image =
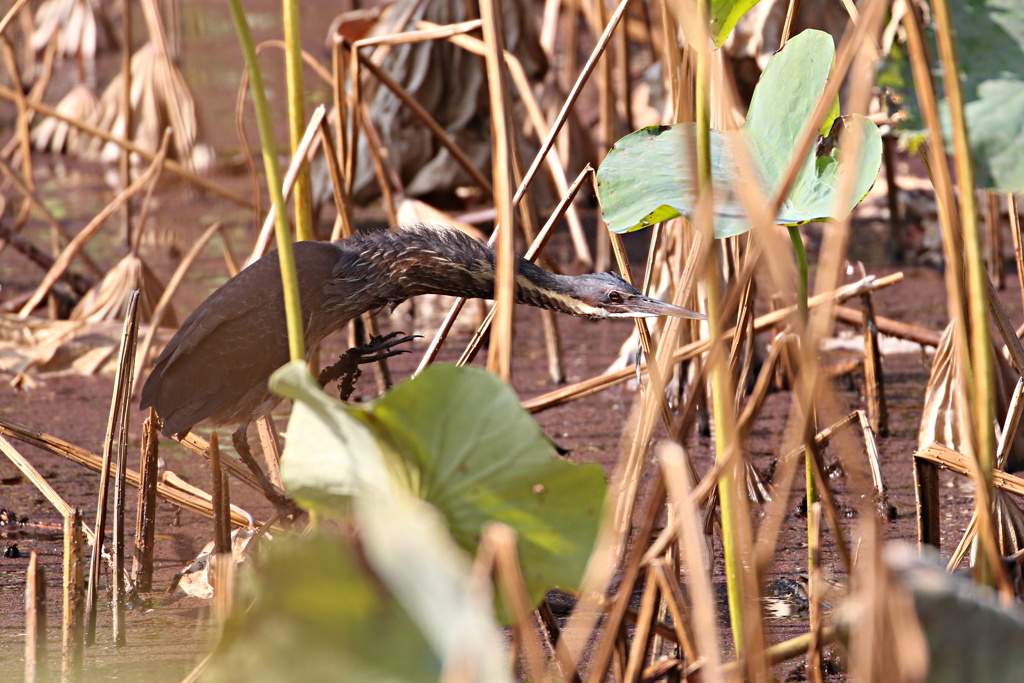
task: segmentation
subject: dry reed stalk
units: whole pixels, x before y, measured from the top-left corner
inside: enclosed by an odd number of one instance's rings
[[[215,234],[222,231],[222,223],[218,221],[208,227],[200,237],[194,242],[189,251],[177,266],[154,308],[136,360],[135,373],[137,377],[148,364],[149,351],[152,345],[165,313],[171,305],[171,301],[185,275],[201,251]]]
[[[580,74],[551,127],[547,136],[520,182],[516,191],[511,200],[512,206],[516,206],[522,199],[545,157],[553,145],[567,118],[610,38],[612,32],[624,13],[630,0],[622,0],[610,20],[583,70]],[[420,364],[417,373],[428,365],[436,355],[440,342],[464,305],[465,301],[459,298],[453,305],[442,326]],[[501,232],[497,229],[491,239]],[[359,79],[352,79],[355,84]]]
[[[987,190],[983,192],[985,197],[984,216],[987,237],[986,244],[988,251],[986,258],[989,276],[997,290],[1003,290],[1005,286],[1005,271],[1003,267],[1002,248],[1001,218],[1000,195],[994,191]]]
[[[946,160],[936,97],[931,79],[931,71],[916,6],[911,6],[903,17],[911,68],[923,118],[929,131],[929,149],[922,157],[934,186],[939,204],[939,218],[943,233],[943,250],[947,264],[946,272],[947,298],[951,318],[954,322],[954,348],[964,355],[964,362],[957,364],[960,370],[960,386],[967,386],[967,370],[970,365],[967,325],[968,305],[965,284],[961,277],[964,267],[962,256],[965,246],[960,230],[960,214],[954,194],[951,173]],[[987,503],[979,499],[988,497],[988,486],[983,476],[976,507],[982,521],[984,545],[991,560],[997,560],[995,549],[995,532],[992,526]],[[962,415],[974,415],[962,392],[957,392],[957,399],[964,409]],[[970,192],[961,193],[973,211],[973,187]],[[956,68],[947,63],[946,72]],[[976,409],[983,410],[984,401]],[[923,485],[931,478],[926,475]],[[969,170],[967,178],[974,178]],[[984,334],[986,330],[979,330],[978,334]],[[989,375],[986,369],[981,375]],[[958,87],[958,82],[950,84]]]
[[[864,360],[866,407],[872,430],[883,437],[889,434],[888,422],[888,413],[885,395],[883,369],[878,337],[879,332],[870,293],[865,293],[861,298],[864,317]]]
[[[873,430],[869,422],[867,414],[862,410],[855,411],[861,429],[876,499],[876,504],[880,505],[887,504],[887,491],[882,473],[879,453]]]
[[[639,683],[650,644],[659,598],[660,588],[657,581],[650,580],[651,571],[647,570],[646,575],[646,580],[634,631],[632,642],[630,646],[624,675],[620,680],[630,683]]]
[[[520,61],[511,53],[507,51],[503,55],[511,78],[516,87],[517,93],[526,110],[529,123],[534,129],[540,143],[548,135],[549,129],[541,108],[533,94],[530,82]],[[587,267],[593,267],[593,261],[580,218],[574,206],[570,204],[564,212],[569,228],[577,260]],[[565,170],[557,155],[546,155],[545,161],[548,172],[555,187],[556,194],[563,197],[569,194],[569,186]],[[481,56],[485,55],[486,47],[481,40],[466,35],[458,35],[448,38],[449,42]],[[424,26],[432,26],[427,22],[419,22]]]
[[[233,609],[233,605],[235,570],[235,561],[229,541],[228,550],[222,553],[214,553],[210,558],[211,584],[214,588],[214,602],[211,616],[217,633],[221,633]]]
[[[904,251],[905,238],[902,220],[900,213],[899,190],[896,174],[896,162],[895,158],[897,142],[891,133],[882,135],[882,163],[885,170],[887,207],[889,215],[890,237],[890,258],[896,263],[903,263],[905,258]]]
[[[28,683],[33,683],[47,679],[46,593],[45,569],[40,565],[36,550],[31,550],[26,575],[25,600],[25,609],[24,680]]]
[[[914,457],[937,467],[949,470],[966,477],[972,477],[971,473],[975,466],[973,459],[939,444],[935,443],[915,452]],[[993,473],[993,487],[1024,498],[1024,479],[996,469]]]
[[[951,119],[955,162],[961,212],[961,225],[966,271],[967,313],[970,321],[969,346],[958,346],[959,351],[970,356],[973,381],[969,384],[974,421],[973,444],[980,467],[979,494],[976,498],[976,507],[988,506],[992,491],[991,473],[995,460],[995,441],[993,431],[988,427],[994,420],[994,385],[993,354],[984,299],[992,283],[984,271],[975,200],[974,170],[967,133],[959,65],[954,37],[949,0],[937,0],[932,4],[937,26],[936,38],[943,65],[943,81]],[[988,510],[978,512],[982,527],[982,541],[988,548],[988,555],[996,555],[995,531],[986,518]],[[999,569],[981,564],[978,576],[987,582],[990,572],[1002,573]]]
[[[539,412],[598,392],[625,381],[636,375],[637,369],[634,364],[620,370],[564,387],[521,403],[529,412]],[[878,278],[871,276],[829,292],[812,297],[808,303],[809,307],[813,309],[831,299],[841,302],[859,295],[866,291],[874,291],[897,283],[902,280],[903,273],[896,273]],[[798,307],[794,305],[757,317],[754,321],[754,332],[759,333],[792,318]],[[707,340],[698,340],[673,351],[672,363],[688,360],[706,352],[710,346]],[[728,340],[736,333],[734,328],[723,333],[723,339]],[[647,363],[640,365],[640,372],[646,371]]]
[[[101,551],[105,535],[109,481],[111,476],[118,476],[118,485],[123,484],[125,464],[122,454],[127,445],[126,435],[127,410],[130,402],[137,321],[136,313],[138,296],[137,290],[129,299],[124,323],[118,363],[105,439],[95,527],[96,540],[93,545],[90,563],[89,578],[86,600],[86,644],[92,644],[95,640],[96,614]],[[118,607],[123,591],[121,584],[124,569],[123,560],[123,493],[115,496],[114,551],[115,574],[114,578],[115,642],[121,634]],[[115,464],[114,448],[116,440],[118,451]],[[115,437],[115,433],[120,433],[120,438]]]
[[[259,436],[267,467],[268,478],[276,487],[283,488],[280,471],[280,460],[281,456],[280,439],[277,428],[270,416],[260,416],[256,423]]]
[[[6,435],[72,461],[96,472],[103,472],[103,458],[57,437],[18,423],[0,418],[0,435]],[[166,472],[157,483],[157,491],[159,496],[170,503],[212,519],[212,509],[209,495],[195,487],[180,481],[171,472]],[[232,520],[236,526],[249,527],[253,516],[233,505]],[[128,484],[138,487],[141,481],[139,473],[129,469],[125,473]],[[66,504],[58,510],[71,510]],[[87,535],[91,537],[93,533],[86,528]],[[195,451],[202,454],[202,448]],[[0,440],[0,449],[4,442]]]
[[[875,325],[882,334],[896,338],[915,342],[923,346],[930,346],[936,349],[941,341],[942,333],[916,325],[899,321],[875,314]],[[843,306],[837,305],[834,310],[835,320],[859,327],[864,327],[864,316],[862,311]]]
[[[941,533],[938,467],[927,459],[918,457],[916,453],[913,461],[914,467],[914,474],[917,538],[919,545],[927,544],[939,549],[941,545]],[[972,521],[976,520],[976,516],[972,514]]]
[[[29,100],[27,104],[35,112],[67,123],[87,134],[126,148],[133,153],[149,161],[155,160],[156,154],[137,145],[71,116],[66,115],[54,108],[42,103]],[[252,208],[251,201],[192,171],[174,159],[167,159],[166,169],[183,179],[197,186],[243,207]],[[0,98],[15,102],[17,96],[14,90],[0,85]]]
[[[35,191],[35,184],[33,166],[31,154],[31,139],[29,127],[31,115],[25,95],[13,49],[8,39],[0,33],[0,48],[2,52],[16,97],[17,116],[15,124],[15,137],[19,141],[20,159],[26,183],[31,190]],[[56,257],[59,247],[58,231],[51,226],[51,235],[53,254]]]
[[[131,69],[133,40],[132,39],[132,11],[131,2],[125,2],[122,9],[121,26],[121,95],[118,106],[123,117],[123,129],[125,138],[131,137],[133,129],[132,102],[132,74]],[[138,239],[142,231],[142,225],[140,221],[139,233],[133,241],[131,220],[132,214],[131,202],[127,202],[122,208],[122,216],[124,231],[124,244],[133,244],[132,253],[137,253]],[[119,167],[120,189],[127,188],[131,182],[131,154],[125,147],[119,147]],[[160,149],[164,149],[169,131],[165,129],[164,139]],[[155,182],[149,187],[151,192]]]
[[[677,644],[681,646],[684,661],[691,664],[697,661],[697,652],[689,610],[682,592],[678,577],[678,571],[665,558],[659,557],[650,562],[649,577],[653,577],[660,587],[664,601],[672,618],[672,626]]]
[[[1022,299],[1024,299],[1024,245],[1022,245],[1021,223],[1019,214],[1017,208],[1016,196],[1009,192],[1006,196],[1010,227],[1011,236],[1014,248],[1016,271],[1018,275],[1018,284],[1021,291]]]
[[[326,113],[325,105],[319,105],[314,111],[292,158],[284,177],[282,191],[285,201],[289,199],[302,168],[306,167],[308,152],[314,141],[317,133]],[[274,230],[274,207],[270,207],[252,252],[246,264],[252,264],[267,252]]]
[[[808,538],[810,543],[809,552],[810,561],[808,575],[809,624],[811,639],[807,652],[807,664],[808,680],[812,683],[822,683],[822,663],[820,642],[818,637],[822,626],[821,581],[821,502],[816,502],[808,506],[807,515],[809,529]]]
[[[381,65],[392,46],[445,38],[449,35],[478,29],[481,25],[480,20],[446,26],[439,29],[408,31],[364,38],[349,44],[345,40],[339,41],[342,47],[347,47],[349,60],[347,74],[335,68],[334,80],[341,86],[341,79],[348,75],[350,86],[347,105],[351,112],[347,118],[348,124],[347,133],[341,145],[345,153],[342,158],[345,176],[349,184],[347,190],[351,194],[356,168],[355,155],[358,149],[359,119],[364,104],[362,95],[363,85],[359,68],[361,48],[374,47],[372,58],[376,64]],[[397,29],[406,25],[416,10],[419,3],[409,3],[404,12],[392,21],[391,26]]]
[[[76,681],[82,679],[84,635],[85,595],[84,575],[85,555],[82,515],[80,510],[76,508],[64,518],[63,570],[62,665],[61,681]]]
[[[360,60],[360,64],[364,67],[387,88],[395,94],[398,98],[431,132],[442,146],[450,152],[453,158],[469,175],[480,188],[488,195],[493,194],[493,188],[490,182],[472,162],[458,145],[423,105],[409,95],[407,91],[385,71],[374,63],[369,57],[356,52]]]
[[[258,491],[262,491],[252,472],[238,459],[222,455],[222,466],[237,479]],[[186,436],[176,440],[192,452],[209,460],[209,443],[191,431]]]
[[[382,196],[381,200],[387,214],[389,223],[393,225],[397,223],[397,199],[394,194],[404,196],[404,189],[400,177],[388,160],[387,151],[373,121],[367,104],[360,104],[354,109],[358,116],[357,120],[362,127],[361,129],[367,138],[367,147]]]
[[[331,235],[331,242],[353,234],[355,222],[352,212],[352,202],[347,190],[347,184],[339,163],[339,152],[335,145],[334,139],[328,122],[325,118],[320,125],[320,140],[331,180],[333,197],[336,209],[336,218]]]
[[[215,430],[210,438],[209,457],[212,479],[212,500],[213,508],[214,544],[213,555],[217,556],[231,553],[231,532],[229,515],[225,514],[229,509],[230,505],[227,498],[226,478],[221,467],[221,452],[219,448],[218,435]]]
[[[489,51],[485,57],[493,140],[492,165],[492,177],[494,184],[494,202],[498,212],[495,247],[494,305],[495,319],[487,364],[488,370],[507,382],[511,380],[511,362],[516,269],[514,247],[514,214],[512,152],[514,137],[511,131],[511,98],[507,68],[504,58],[504,30],[501,13],[493,0],[483,0],[479,3],[484,39]]]
[[[55,283],[83,249],[85,245],[98,231],[106,220],[156,176],[161,168],[161,158],[158,154],[153,164],[130,186],[119,194],[71,240],[28,301],[19,312],[19,317],[26,318],[49,292]]]
[[[920,469],[925,471],[921,477],[922,486],[931,486],[928,490],[918,489],[918,514],[919,536],[927,536],[929,543],[938,547],[939,542],[938,511],[939,504],[937,479],[934,466],[948,469],[971,479],[975,486],[976,500],[981,499],[975,506],[972,522],[982,544],[980,555],[984,555],[984,561],[989,563],[996,587],[1002,599],[1012,601],[1014,593],[1012,585],[1001,560],[998,548],[998,537],[993,516],[994,505],[991,497],[978,490],[981,479],[981,467],[976,458],[965,456],[934,442],[929,446],[914,452],[915,467],[920,463],[928,463]],[[993,495],[997,489],[1024,496],[1024,481],[999,470],[991,470]],[[987,525],[993,535],[990,546],[982,535]],[[930,465],[932,472],[926,471]]]
[[[580,173],[545,224],[538,233],[524,255],[525,260],[535,262],[546,245],[552,233],[581,188],[588,175],[593,174],[593,168],[588,165]],[[492,308],[474,334],[458,361],[459,365],[467,364],[473,360],[490,327],[494,314]],[[437,353],[454,320],[451,311],[442,324],[424,355],[416,372],[417,375],[428,365],[434,361]],[[456,306],[451,309],[457,314]],[[461,304],[457,307],[461,311]],[[461,299],[464,305],[465,299]]]
[[[1024,409],[1024,377],[1020,377],[1017,382],[1012,393],[1006,416],[1002,426],[996,453],[996,468],[1001,470],[1005,468],[1010,455]]]
[[[625,547],[620,536],[620,530],[612,523],[607,522],[602,525],[602,533],[591,557],[603,557],[605,573],[609,573],[619,558],[611,551],[615,548],[626,547],[621,569],[621,580],[603,621],[596,645],[590,658],[590,683],[598,683],[604,680],[615,649],[620,629],[628,609],[632,592],[639,577],[643,552],[665,500],[665,484],[660,474],[656,470],[648,491],[648,497],[640,512],[634,536],[635,542]],[[581,661],[581,640],[593,632],[596,626],[596,614],[586,616],[578,603],[574,615],[579,614],[576,624],[571,624],[562,640],[567,646],[577,669]],[[599,576],[602,594],[609,576]],[[586,601],[591,591],[581,591],[580,603]],[[593,578],[585,577],[582,585],[586,586]],[[614,493],[611,486],[608,494],[614,498]],[[590,623],[582,622],[585,618],[590,619]]]
[[[28,0],[17,0],[7,11],[1,20],[0,18],[0,34],[2,34],[6,29],[8,25],[20,12],[28,3]]]
[[[724,681],[722,675],[716,611],[714,603],[710,574],[700,549],[702,545],[699,513],[692,492],[693,483],[689,476],[685,451],[677,444],[665,443],[658,446],[657,456],[666,481],[669,499],[676,508],[675,518],[682,549],[682,562],[688,579],[687,584],[697,648],[696,661],[702,661],[702,680],[711,683]]]
[[[494,557],[494,567],[503,603],[514,619],[512,626],[514,638],[526,655],[527,673],[529,680],[539,681],[551,679],[554,673],[548,668],[533,615],[533,610],[517,555],[517,540],[515,532],[511,527],[498,523],[489,523],[483,528],[481,544],[488,544]]]
[[[136,521],[135,544],[133,556],[132,579],[138,591],[147,593],[152,587],[152,582],[157,504],[157,488],[159,461],[159,443],[158,420],[155,409],[151,407],[143,423],[140,453],[140,484],[138,488],[138,497]]]

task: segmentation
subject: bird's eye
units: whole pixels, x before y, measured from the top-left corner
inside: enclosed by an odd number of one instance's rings
[[[609,303],[614,303],[618,304],[623,303],[623,298],[622,294],[617,291],[611,291],[608,296]]]

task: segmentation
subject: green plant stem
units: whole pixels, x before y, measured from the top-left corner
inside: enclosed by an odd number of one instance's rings
[[[797,305],[802,325],[806,327],[809,319],[808,306],[808,264],[805,249],[799,227],[791,224],[788,228],[796,259],[798,275],[797,290]]]
[[[720,278],[713,246],[714,232],[712,202],[713,193],[711,164],[710,103],[710,51],[706,44],[697,47],[695,108],[696,130],[695,136],[697,165],[698,195],[698,216],[707,216],[707,225],[699,226],[706,232],[709,249],[706,270],[706,283],[711,349],[723,349],[720,292]],[[731,626],[737,658],[743,658],[745,651],[745,600],[738,526],[740,522],[736,497],[738,467],[728,467],[720,478],[718,487],[721,513],[723,552],[725,564],[728,602]],[[729,373],[724,354],[711,352],[710,378],[715,430],[716,461],[724,462],[730,454],[734,437],[730,399],[732,395]],[[708,0],[699,0],[697,21],[706,27],[709,14]]]
[[[798,226],[790,225],[788,229],[796,259],[798,275],[797,290],[797,305],[802,327],[805,334],[808,327],[809,316],[808,309],[808,266],[806,252]],[[805,485],[807,510],[810,510],[811,505],[819,500],[820,496],[815,478],[815,468],[812,460],[815,456],[813,448],[805,448]],[[812,530],[808,527],[808,564],[810,568],[812,542],[810,535]],[[804,333],[801,337],[801,356],[805,355],[806,347]],[[812,410],[813,406],[808,402],[808,413],[806,420],[813,420]],[[810,435],[813,440],[814,429],[804,429],[805,433]]]
[[[274,206],[275,218],[275,230],[283,289],[289,344],[290,360],[301,360],[305,358],[304,335],[298,289],[298,283],[286,206],[283,195],[281,175],[277,160],[272,123],[261,72],[258,62],[254,44],[247,20],[239,0],[229,0],[232,18],[247,67],[269,189]]]
[[[306,119],[304,105],[304,91],[302,69],[302,52],[298,0],[282,0],[285,53],[289,133],[290,137],[291,153],[294,156],[302,138]],[[296,240],[313,240],[313,235],[310,199],[311,193],[309,170],[307,165],[303,163],[296,179],[294,190],[295,222]]]

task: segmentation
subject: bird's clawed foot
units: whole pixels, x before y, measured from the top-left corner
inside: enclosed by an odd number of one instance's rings
[[[350,349],[340,356],[338,361],[322,370],[317,379],[322,388],[334,380],[339,380],[339,396],[342,401],[348,400],[354,390],[356,381],[361,374],[360,365],[374,362],[408,352],[404,349],[396,349],[395,347],[421,337],[421,335],[406,335],[398,331],[385,335],[372,337],[369,342],[361,346]]]

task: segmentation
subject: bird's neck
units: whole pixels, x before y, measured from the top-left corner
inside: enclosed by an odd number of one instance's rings
[[[398,303],[410,297],[423,294],[439,294],[472,298],[493,298],[495,273],[494,254],[488,246],[455,229],[420,227],[382,232],[347,240],[334,274],[339,300],[373,302],[368,308]],[[517,302],[575,314],[566,304],[549,294],[557,280],[564,277],[550,273],[521,258],[517,258],[516,296]]]

